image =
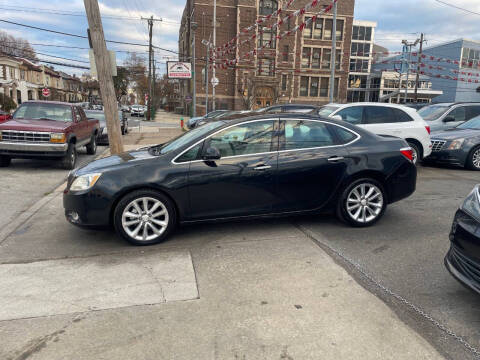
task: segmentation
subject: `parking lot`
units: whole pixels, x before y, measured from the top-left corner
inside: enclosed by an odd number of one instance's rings
[[[465,289],[448,274],[443,265],[443,258],[449,246],[448,235],[454,213],[459,204],[478,181],[478,173],[453,168],[419,167],[418,189],[412,197],[391,206],[382,220],[374,227],[363,229],[348,228],[332,216],[304,217],[184,227],[166,242],[156,246],[140,249],[129,246],[109,231],[76,229],[64,221],[60,190],[24,224],[2,242],[0,248],[0,266],[14,266],[1,271],[18,274],[17,280],[24,279],[22,272],[39,271],[55,279],[68,269],[80,269],[84,267],[128,263],[133,268],[106,272],[107,283],[133,288],[135,292],[118,294],[111,299],[106,294],[101,301],[84,293],[82,278],[96,275],[80,270],[76,277],[67,271],[65,276],[74,277],[83,294],[61,295],[61,288],[51,289],[52,284],[46,284],[45,289],[58,292],[64,301],[62,306],[43,303],[41,297],[49,296],[49,291],[29,294],[39,298],[27,309],[20,305],[4,309],[0,323],[1,332],[9,335],[1,339],[1,357],[15,359],[22,354],[38,352],[38,358],[57,358],[50,354],[58,353],[68,357],[73,350],[86,345],[82,339],[90,326],[98,326],[99,321],[114,321],[114,317],[155,316],[157,323],[146,324],[160,339],[155,351],[166,349],[169,337],[158,334],[157,326],[164,320],[181,334],[186,328],[174,326],[177,312],[174,308],[180,306],[189,314],[197,306],[190,302],[165,308],[165,303],[214,297],[214,301],[229,309],[239,306],[242,301],[256,301],[262,297],[245,300],[245,292],[259,295],[266,286],[275,292],[275,297],[264,302],[279,301],[296,302],[295,293],[300,294],[304,305],[290,304],[305,308],[317,296],[327,296],[339,283],[326,286],[316,271],[296,267],[299,261],[309,266],[316,261],[324,261],[322,248],[362,286],[385,302],[400,319],[448,359],[473,359],[472,353],[455,338],[447,334],[434,323],[363,276],[364,271],[395,294],[421,309],[448,329],[478,348],[480,311],[478,296]],[[1,170],[5,185],[0,192],[3,207],[2,220],[4,225],[30,203],[50,192],[62,181],[67,173],[48,162],[16,161],[10,168]],[[163,280],[161,301],[156,301],[147,284],[152,280],[134,272],[138,262],[150,264],[154,275],[157,270]],[[91,324],[65,337],[67,346],[60,346],[62,331],[88,317]],[[101,329],[102,336],[115,344],[113,352],[123,348],[116,336],[127,336],[123,331]],[[274,269],[287,272],[292,278],[278,284]],[[87,286],[95,293],[95,285],[106,286],[99,278]],[[131,329],[133,338],[149,335],[138,329]],[[321,317],[322,310],[312,306],[310,315]],[[81,359],[100,350],[89,348],[91,352],[82,352]],[[239,340],[236,349],[242,349],[249,344]],[[244,282],[248,272],[247,280],[254,284],[259,281],[260,289]],[[20,333],[25,335],[21,341],[12,339]],[[290,272],[285,264],[298,272],[297,276]],[[161,306],[152,308],[147,305],[159,302]],[[0,286],[5,291],[10,286],[4,282]],[[299,336],[305,336],[304,330],[296,329]],[[307,338],[306,342],[311,345],[317,340]],[[237,325],[231,331],[239,337]],[[362,311],[352,302],[354,312]],[[92,159],[82,155],[81,162]],[[193,343],[197,336],[189,332]],[[37,264],[42,264],[47,267],[36,269]],[[231,282],[233,288],[226,286],[225,281]],[[291,280],[301,286],[297,290]],[[29,263],[34,268],[25,268]]]

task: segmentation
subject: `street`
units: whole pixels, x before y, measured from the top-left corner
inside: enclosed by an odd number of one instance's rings
[[[4,294],[10,293],[0,312],[0,331],[5,334],[0,341],[0,357],[5,359],[30,358],[37,359],[86,358],[126,358],[141,351],[146,359],[167,352],[182,358],[256,358],[262,354],[267,358],[310,358],[309,354],[325,351],[330,356],[354,357],[361,352],[371,358],[413,358],[420,352],[430,358],[470,359],[474,357],[462,344],[436,327],[429,321],[370,282],[354,267],[331,251],[330,247],[356,262],[370,275],[392,291],[421,309],[474,346],[478,347],[478,297],[455,282],[443,266],[443,258],[448,248],[448,234],[454,212],[464,197],[478,181],[477,173],[458,169],[419,167],[418,191],[410,198],[390,207],[380,223],[368,229],[348,228],[330,215],[202,225],[183,227],[167,241],[159,245],[140,249],[127,245],[111,231],[102,229],[86,230],[75,228],[64,220],[60,189],[47,204],[0,245],[0,288]],[[19,177],[19,171],[29,173],[28,181],[17,181],[7,192],[16,200],[21,193],[29,193],[32,200],[55,188],[66,174],[55,169],[36,169],[37,163],[20,162],[1,173]],[[337,316],[356,322],[355,328],[330,328]],[[378,322],[385,322],[381,327],[394,327],[379,338],[374,336]],[[12,287],[12,282],[26,282],[31,287]],[[94,331],[102,341],[95,345],[90,336]],[[327,254],[347,270],[348,274],[330,260]],[[329,335],[322,341],[313,334],[324,333]],[[395,354],[390,354],[391,346],[401,349]],[[158,295],[153,280],[160,285],[161,291]],[[11,302],[14,298],[23,299],[20,303]],[[277,330],[268,336],[270,327]],[[56,293],[58,304],[51,298]]]

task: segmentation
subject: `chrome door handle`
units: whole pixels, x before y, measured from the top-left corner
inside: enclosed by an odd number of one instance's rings
[[[337,156],[333,156],[335,157],[331,157],[327,160],[330,162],[337,162],[345,159],[343,158],[345,157]]]
[[[271,169],[271,166],[269,165],[261,165],[256,167],[253,169],[258,171]]]

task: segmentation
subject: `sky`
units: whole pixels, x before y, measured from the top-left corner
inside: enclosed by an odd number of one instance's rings
[[[377,21],[376,43],[394,51],[400,50],[402,38],[413,42],[422,32],[426,34],[427,46],[433,46],[445,41],[449,41],[463,37],[480,41],[480,0],[356,0],[355,9],[355,19]],[[154,23],[153,44],[166,49],[177,50],[178,33],[185,0],[99,0],[106,39],[112,40],[148,44],[148,31],[146,21],[140,21],[141,17],[153,16],[164,21]],[[86,36],[87,23],[83,0],[51,0],[47,2],[38,0],[0,0],[0,19]],[[88,40],[64,36],[21,27],[0,22],[0,29],[15,36],[25,38],[33,44],[37,52],[81,61],[79,62],[52,58],[47,55],[37,55],[42,59],[88,66],[88,50],[63,48],[44,45],[69,46],[88,48]],[[108,44],[109,49],[124,52],[117,52],[117,63],[121,65],[126,56],[126,51],[134,51],[147,56],[147,47],[124,45]],[[158,74],[165,73],[165,61],[175,58],[175,54],[164,51],[158,51],[156,57],[159,62],[158,67]],[[81,75],[85,70],[54,66],[71,74]],[[442,1],[467,9],[471,13],[441,4]]]

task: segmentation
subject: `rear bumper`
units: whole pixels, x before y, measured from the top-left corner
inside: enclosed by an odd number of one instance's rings
[[[68,144],[34,143],[27,143],[5,142],[0,142],[0,154],[10,156],[27,157],[64,156],[68,148]]]
[[[401,166],[387,179],[386,184],[386,188],[388,196],[388,203],[393,203],[401,200],[408,197],[414,193],[416,189],[417,175],[417,168],[412,162],[406,162]]]

